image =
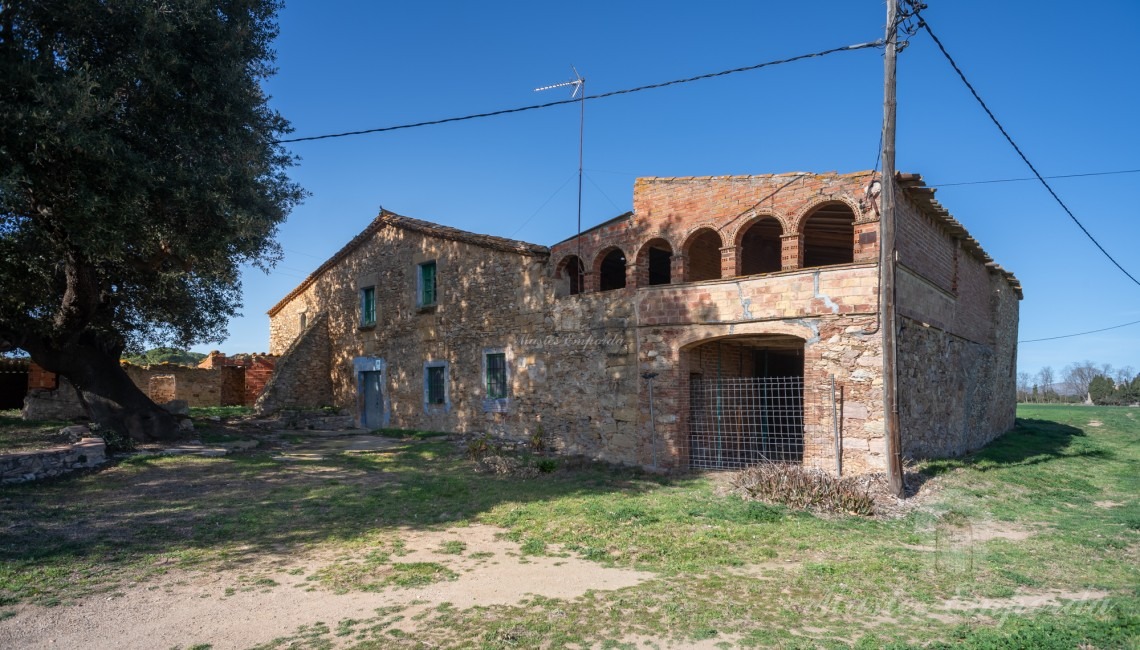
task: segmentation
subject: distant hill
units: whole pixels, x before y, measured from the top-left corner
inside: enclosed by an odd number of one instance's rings
[[[207,355],[201,353],[169,347],[157,347],[136,355],[124,355],[121,360],[140,366],[155,365],[165,363],[188,366],[197,366]]]

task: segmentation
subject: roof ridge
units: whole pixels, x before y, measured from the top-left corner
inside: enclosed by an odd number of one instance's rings
[[[290,301],[308,288],[325,272],[341,261],[383,227],[390,226],[411,230],[433,236],[478,246],[524,255],[549,255],[549,249],[545,246],[489,235],[484,235],[405,216],[381,208],[380,213],[359,233],[307,276],[293,289],[267,311],[268,316],[274,316]]]

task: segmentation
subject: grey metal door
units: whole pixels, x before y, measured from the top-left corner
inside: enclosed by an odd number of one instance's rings
[[[360,373],[362,394],[360,424],[364,428],[374,429],[382,426],[384,411],[383,384],[383,371],[365,371]]]

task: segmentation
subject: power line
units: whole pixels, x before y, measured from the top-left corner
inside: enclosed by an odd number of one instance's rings
[[[879,47],[883,44],[882,39],[877,41],[839,47],[743,67],[674,80],[576,98],[495,111],[414,123],[321,135],[275,140],[275,144],[300,142],[344,137],[384,132],[463,121],[542,109],[579,102],[585,100],[600,99],[698,81],[823,56],[839,52]]]
[[[1019,344],[1046,341],[1069,338],[1107,331],[1121,328],[1137,324],[1140,324],[1140,320],[1113,326],[1084,332],[1044,338],[1018,341]]]
[[[1118,262],[1108,252],[1092,235],[1062,200],[1029,160],[985,103],[941,42],[931,29],[928,23],[918,12],[920,8],[916,7],[915,15],[919,16],[920,21],[919,25],[927,32],[963,82],[974,97],[1005,138],[1049,193],[1079,228],[1110,261],[1135,284],[1140,285],[1140,281],[1130,273]]]
[[[938,188],[943,187],[986,184],[1039,180],[1035,177],[1025,177],[1023,178],[997,179],[962,182],[931,184],[927,186]],[[1062,175],[1045,176],[1046,179],[1055,179],[1085,177],[1140,173],[1140,169],[1131,169],[1129,170],[1123,170],[1099,172],[1082,173]]]

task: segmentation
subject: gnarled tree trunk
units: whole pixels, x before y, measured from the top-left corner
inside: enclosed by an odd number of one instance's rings
[[[43,341],[26,340],[19,346],[29,353],[33,361],[47,370],[67,378],[80,392],[89,417],[103,428],[123,433],[140,442],[171,440],[180,437],[179,418],[156,404],[135,385],[120,365],[118,351],[105,350],[90,340],[54,347]]]

